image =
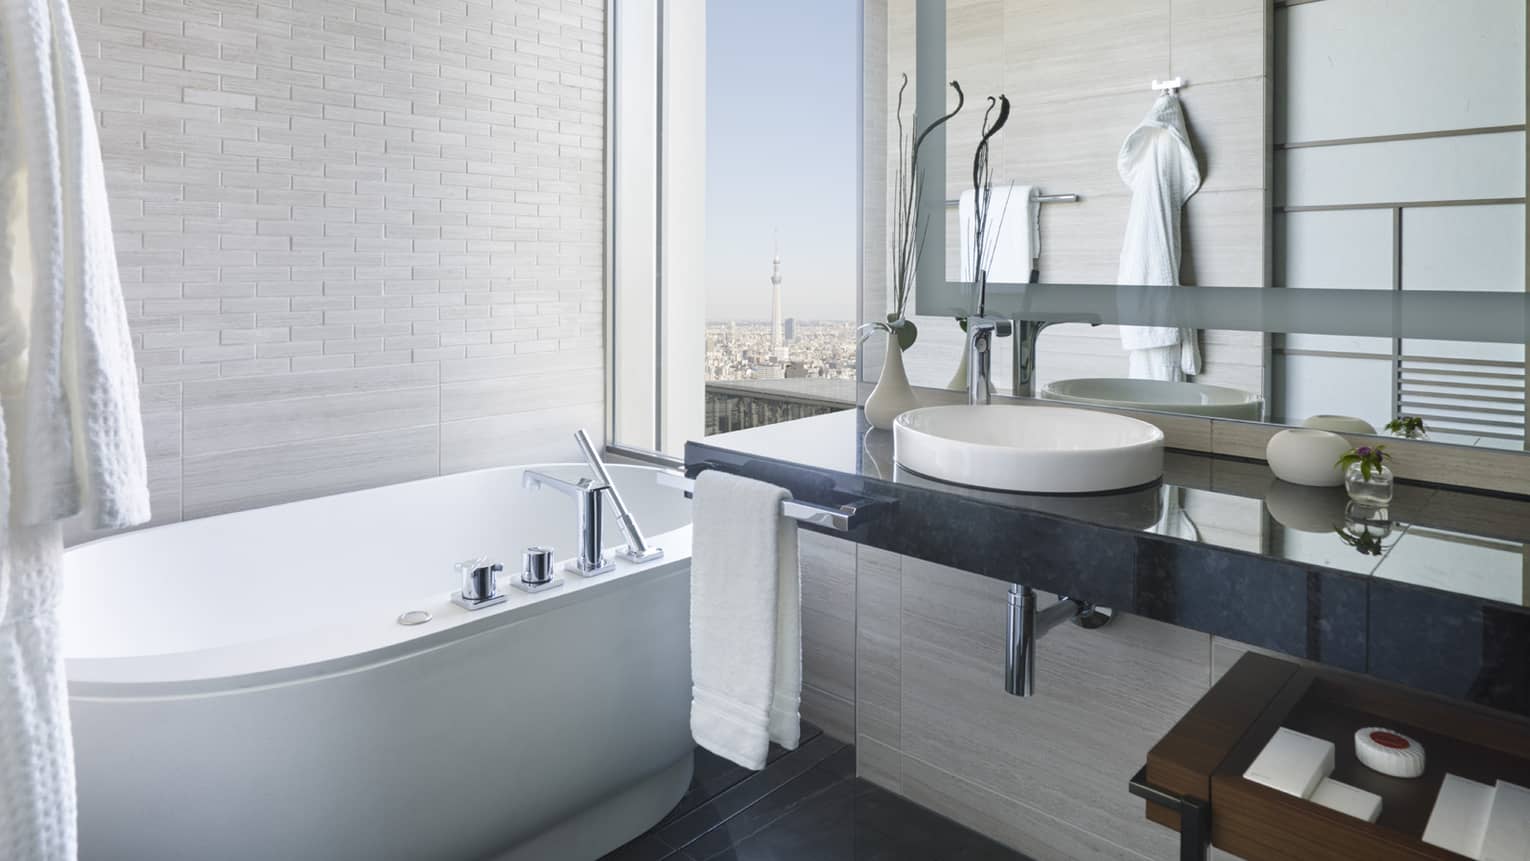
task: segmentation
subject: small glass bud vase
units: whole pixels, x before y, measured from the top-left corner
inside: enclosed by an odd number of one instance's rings
[[[1364,535],[1374,538],[1385,538],[1391,534],[1393,527],[1388,508],[1383,507],[1379,508],[1360,502],[1351,501],[1346,505],[1344,513],[1345,529],[1353,535]]]
[[[1346,491],[1351,499],[1361,504],[1376,507],[1386,507],[1392,500],[1394,491],[1394,478],[1392,470],[1385,465],[1372,466],[1367,477],[1361,463],[1353,463],[1348,466],[1344,476]]]

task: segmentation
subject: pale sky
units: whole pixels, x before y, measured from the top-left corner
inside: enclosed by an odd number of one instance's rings
[[[860,80],[860,4],[855,0],[708,0],[706,249],[707,319],[769,319],[772,236],[778,231],[782,258],[784,316],[805,319],[854,319],[858,268],[858,172]]]

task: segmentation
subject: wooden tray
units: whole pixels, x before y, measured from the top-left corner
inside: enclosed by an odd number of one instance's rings
[[[1421,838],[1446,772],[1490,784],[1500,779],[1530,787],[1530,721],[1349,674],[1306,667],[1261,655],[1246,654],[1148,754],[1146,782],[1171,793],[1210,802],[1212,845],[1252,861],[1272,859],[1458,859],[1463,857],[1427,844]],[[1382,796],[1384,807],[1374,825],[1242,778],[1244,772],[1280,726],[1333,741],[1337,752],[1333,778]],[[1353,732],[1368,725],[1390,727],[1419,740],[1427,754],[1426,774],[1416,779],[1392,778],[1367,769],[1354,758]],[[1147,819],[1178,829],[1178,813],[1149,802]]]

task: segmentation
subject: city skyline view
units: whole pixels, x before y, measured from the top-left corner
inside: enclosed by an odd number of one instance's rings
[[[805,321],[855,321],[858,276],[860,36],[859,5],[851,0],[787,0],[763,5],[752,0],[710,0],[707,6],[706,318],[709,322],[772,321],[771,263],[778,250],[782,260],[782,315]]]
[[[807,378],[851,379],[855,377],[857,344],[854,321],[801,320],[787,317],[786,360],[778,359],[770,320],[709,322],[706,328],[706,354],[705,381]]]

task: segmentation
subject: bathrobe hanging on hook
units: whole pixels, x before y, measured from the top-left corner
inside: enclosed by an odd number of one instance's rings
[[[1201,173],[1187,134],[1182,106],[1176,93],[1166,92],[1160,95],[1140,125],[1127,136],[1118,155],[1118,171],[1132,193],[1118,275],[1118,285],[1178,286],[1181,260],[1181,208],[1201,185]],[[1201,359],[1196,330],[1167,325],[1120,327],[1123,348],[1128,351],[1130,377],[1176,381],[1201,372]],[[1172,292],[1161,289],[1141,292],[1123,291],[1122,314],[1149,309],[1172,318]]]
[[[103,167],[83,59],[66,0],[0,0],[0,858],[34,861],[74,861],[77,851],[75,775],[59,608],[61,592],[62,520],[78,515],[83,528],[119,528],[145,522],[150,516],[137,372],[116,260]]]

